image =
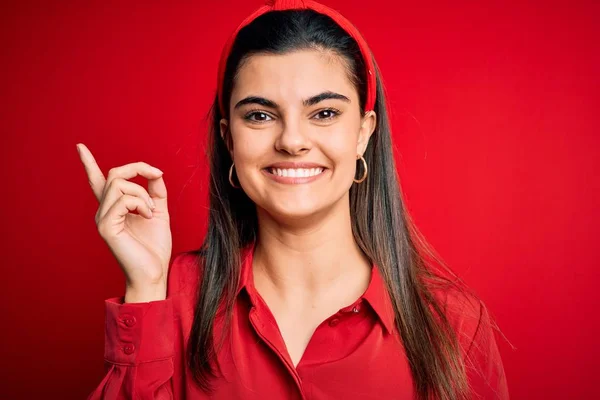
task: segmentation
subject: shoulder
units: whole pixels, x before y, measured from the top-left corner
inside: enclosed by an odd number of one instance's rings
[[[200,275],[202,256],[200,250],[191,250],[177,253],[173,256],[169,267],[167,283],[167,296],[172,296],[178,294],[191,294],[195,293],[198,285]]]
[[[505,373],[500,353],[497,345],[494,331],[498,329],[489,312],[484,302],[470,290],[451,289],[438,293],[441,305],[449,322],[455,333],[459,342],[469,382],[474,398],[493,399],[509,399]]]
[[[452,288],[436,292],[440,304],[444,313],[455,333],[466,358],[471,352],[474,344],[485,336],[493,335],[493,323],[490,317],[489,312],[484,302],[473,292],[467,288],[463,289]]]

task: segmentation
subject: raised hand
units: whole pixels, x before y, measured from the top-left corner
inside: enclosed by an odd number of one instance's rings
[[[99,234],[106,242],[126,275],[126,287],[125,302],[136,302],[160,300],[165,299],[167,276],[172,249],[172,240],[167,202],[167,193],[162,171],[143,162],[138,162],[112,168],[105,178],[89,149],[80,143],[77,148],[93,192],[99,204],[95,219]],[[148,189],[129,181],[138,175],[148,178]]]

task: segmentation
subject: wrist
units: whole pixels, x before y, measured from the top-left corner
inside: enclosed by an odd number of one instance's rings
[[[124,298],[124,303],[138,303],[155,301],[166,300],[166,283],[159,283],[157,284],[150,284],[133,286],[128,284],[126,288],[126,292]]]

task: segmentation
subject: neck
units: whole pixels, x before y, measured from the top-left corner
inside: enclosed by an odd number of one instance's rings
[[[284,223],[275,219],[263,210],[258,210],[259,233],[254,256],[253,267],[255,284],[259,292],[277,296],[282,301],[288,303],[305,304],[327,298],[334,293],[345,293],[351,301],[361,295],[368,285],[371,271],[371,264],[355,242],[352,232],[348,198],[345,203],[328,211],[323,215],[299,219],[302,224]]]

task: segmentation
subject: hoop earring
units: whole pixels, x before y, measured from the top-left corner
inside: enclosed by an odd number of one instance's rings
[[[356,183],[360,183],[364,181],[367,177],[368,173],[368,170],[366,161],[362,155],[360,157],[361,162],[362,161],[364,168],[363,176],[359,179],[360,180],[354,179],[355,184]]]
[[[234,163],[233,162],[229,170],[229,181],[232,187],[237,188],[239,188],[239,186],[236,186],[233,181],[232,177],[234,165]]]

